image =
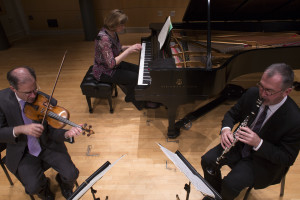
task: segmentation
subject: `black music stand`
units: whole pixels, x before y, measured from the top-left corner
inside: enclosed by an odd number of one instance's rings
[[[105,163],[99,168],[89,177],[79,186],[67,200],[77,200],[81,198],[87,191],[87,190],[91,189],[91,192],[94,200],[100,200],[100,198],[96,198],[94,194],[98,191],[92,188],[92,186],[105,175],[105,173],[109,170],[121,159],[126,155],[124,155],[122,156],[112,164],[108,161]],[[105,200],[108,200],[108,196],[107,195]]]
[[[208,183],[206,181],[194,168],[178,150],[174,153],[170,151],[158,143],[157,143],[165,154],[174,164],[180,171],[184,173],[189,180],[189,185],[187,184],[186,183],[184,188],[187,192],[186,200],[188,200],[190,192],[190,183],[192,183],[197,190],[201,192],[204,196],[208,196],[215,199],[216,200],[222,200],[222,198],[218,192]],[[177,194],[176,196],[177,200],[179,200],[179,198]]]

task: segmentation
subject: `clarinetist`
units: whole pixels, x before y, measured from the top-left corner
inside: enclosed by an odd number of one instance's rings
[[[261,189],[271,185],[279,183],[290,167],[296,159],[300,148],[300,115],[299,108],[295,102],[288,96],[291,92],[294,79],[294,75],[293,71],[287,64],[281,63],[277,63],[269,66],[264,72],[256,87],[248,89],[233,107],[226,113],[222,122],[222,127],[220,135],[220,144],[209,150],[206,154],[202,156],[201,164],[204,172],[204,177],[221,195],[224,200],[235,199],[243,189],[252,186],[256,189]],[[257,113],[249,124],[240,127],[235,132],[232,130],[235,124],[243,122],[253,112]],[[224,165],[228,165],[232,170],[222,179],[220,168]],[[230,149],[219,162],[215,162],[226,148]],[[263,99],[262,104],[257,111],[256,99]],[[235,137],[238,142],[232,147]],[[208,196],[203,199],[210,199]]]

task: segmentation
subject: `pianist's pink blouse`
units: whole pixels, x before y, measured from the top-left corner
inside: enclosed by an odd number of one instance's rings
[[[122,46],[120,43],[117,33],[115,33],[116,35],[115,39],[109,35],[105,28],[102,28],[98,34],[96,39],[95,42],[95,56],[93,70],[93,74],[95,78],[99,81],[101,77],[102,74],[105,74],[111,76],[113,75],[116,69],[116,62],[115,57],[119,55],[120,54],[122,50]]]

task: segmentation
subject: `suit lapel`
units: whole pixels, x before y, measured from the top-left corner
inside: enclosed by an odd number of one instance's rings
[[[12,110],[10,112],[15,114],[16,116],[16,122],[19,124],[24,124],[21,111],[19,103],[16,97],[14,92],[12,91],[11,90],[9,97],[9,101],[11,102],[12,106],[11,108],[8,108]]]
[[[22,115],[19,103],[14,92],[11,89],[9,92],[8,99],[9,103],[7,109],[9,109],[10,117],[10,119],[13,119],[12,123],[15,124],[12,126],[17,126],[25,124],[24,123],[22,116]],[[27,142],[27,138],[26,135],[22,134],[19,137],[19,142],[23,141],[26,145]]]

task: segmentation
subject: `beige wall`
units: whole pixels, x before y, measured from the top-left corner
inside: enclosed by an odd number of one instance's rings
[[[96,25],[99,29],[102,26],[103,18],[110,10],[117,8],[124,10],[129,17],[127,27],[148,27],[150,22],[164,22],[167,16],[169,16],[171,11],[175,11],[175,16],[171,17],[173,22],[181,22],[183,16],[189,0],[93,0]],[[32,31],[55,30],[82,30],[82,22],[79,4],[79,0],[21,0],[26,17],[32,16],[32,20],[28,19],[29,26]],[[47,19],[57,19],[59,28],[48,28]]]
[[[186,8],[188,4],[189,0],[120,0],[116,1],[106,0],[94,0],[95,8],[95,12],[97,23],[100,27],[102,25],[103,17],[112,9],[117,8],[121,9],[125,11],[129,18],[127,25],[127,27],[148,27],[150,23],[155,22],[164,22],[167,17],[169,16],[171,11],[175,11],[175,15],[171,18],[173,22],[181,22]]]
[[[53,29],[66,30],[82,29],[82,24],[79,4],[79,0],[22,0],[22,4],[27,17],[32,16],[32,20],[28,19],[28,22],[31,30],[49,30]],[[47,23],[47,19],[57,19],[59,28],[49,28]]]

